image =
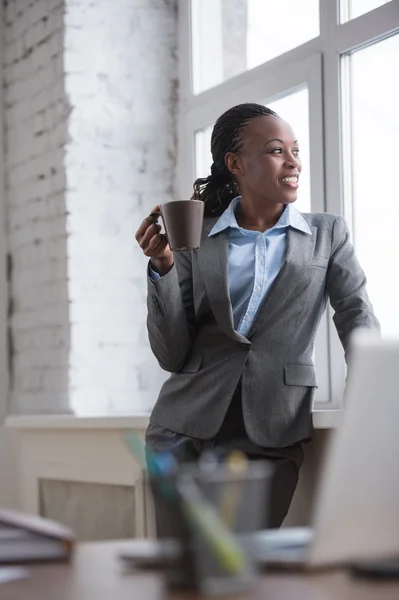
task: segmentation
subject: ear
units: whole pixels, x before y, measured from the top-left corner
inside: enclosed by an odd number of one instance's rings
[[[244,171],[244,169],[241,158],[240,156],[232,152],[228,152],[225,156],[225,163],[229,171],[235,176],[242,175]]]

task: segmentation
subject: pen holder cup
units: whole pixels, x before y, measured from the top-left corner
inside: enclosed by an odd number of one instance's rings
[[[211,595],[241,593],[251,588],[256,578],[256,563],[253,552],[251,534],[265,528],[272,468],[268,461],[259,461],[248,462],[245,470],[234,470],[222,463],[208,469],[201,469],[194,463],[182,464],[175,476],[150,478],[150,483],[155,514],[156,532],[159,539],[172,538],[179,540],[182,551],[173,571],[166,574],[171,587],[194,590]]]

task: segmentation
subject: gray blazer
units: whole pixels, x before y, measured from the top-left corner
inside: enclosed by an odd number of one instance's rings
[[[209,233],[217,219],[205,219],[200,250],[189,253],[175,253],[175,265],[170,272],[155,282],[148,278],[148,315],[147,324],[151,348],[162,368],[173,373],[163,386],[151,416],[151,421],[175,432],[202,439],[213,438],[220,428],[236,387],[241,377],[243,414],[248,435],[256,443],[264,447],[284,447],[310,437],[312,401],[317,382],[312,357],[316,331],[329,299],[335,312],[334,321],[348,359],[348,343],[351,332],[359,327],[380,329],[366,291],[366,278],[355,256],[344,218],[324,213],[303,214],[312,232],[311,236],[292,228],[288,229],[285,263],[268,293],[247,337],[235,332],[228,288],[228,237],[225,231],[209,239]]]

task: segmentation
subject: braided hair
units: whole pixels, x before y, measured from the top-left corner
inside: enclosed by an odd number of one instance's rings
[[[262,105],[251,103],[244,103],[231,108],[221,115],[216,122],[213,129],[211,139],[211,152],[213,160],[210,176],[203,178],[198,178],[194,183],[193,187],[194,191],[192,199],[204,201],[205,205],[205,217],[220,216],[235,197],[240,194],[237,182],[226,166],[225,157],[228,152],[237,153],[242,145],[242,130],[245,124],[252,119],[263,116],[278,116],[274,111]]]

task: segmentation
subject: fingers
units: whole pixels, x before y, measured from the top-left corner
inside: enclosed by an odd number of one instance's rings
[[[144,219],[137,231],[135,236],[136,240],[140,244],[141,241],[143,237],[146,233],[150,226],[153,226],[155,223],[158,228],[160,227],[156,224],[157,222],[155,218],[149,216]]]
[[[135,235],[136,240],[145,255],[154,258],[163,254],[169,245],[165,235],[160,233],[161,227],[158,223],[158,217],[150,215],[143,220]],[[151,213],[159,212],[160,209],[159,204],[152,209]]]
[[[142,222],[135,235],[136,241],[140,242],[141,238],[143,237],[150,225],[154,224],[152,223],[157,223],[159,217],[149,215],[149,216],[145,218]],[[151,213],[156,213],[160,211],[160,207],[161,206],[157,205],[151,210]]]
[[[151,223],[147,228],[144,234],[139,241],[140,246],[144,249],[147,247],[151,239],[157,234],[158,234],[161,228],[157,223]]]
[[[137,240],[143,252],[147,256],[154,256],[154,252],[158,254],[162,253],[165,249],[168,243],[165,236],[160,233],[161,226],[156,223],[151,223],[153,224],[147,226],[145,233]]]
[[[152,242],[153,238],[159,238],[158,234],[160,230],[160,227],[156,224],[152,224],[154,225],[150,225],[142,238],[140,244],[143,249],[146,250],[151,242]]]
[[[162,254],[165,250],[168,243],[165,236],[159,233],[152,237],[147,246],[143,251],[145,255],[153,258]]]

